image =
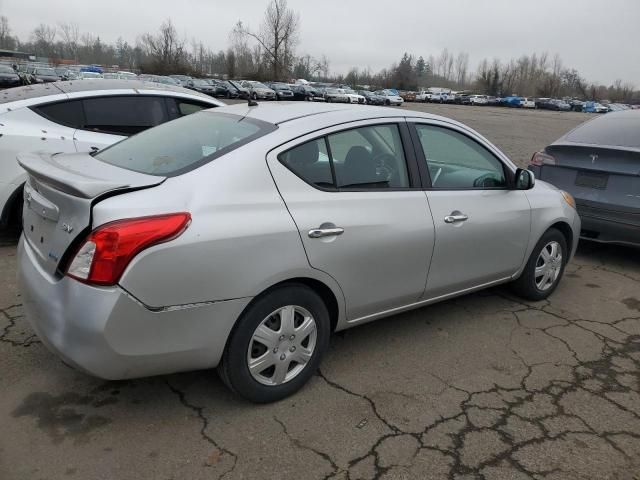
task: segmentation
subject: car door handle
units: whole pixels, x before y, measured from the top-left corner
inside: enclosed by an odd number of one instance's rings
[[[311,238],[318,238],[330,236],[336,236],[340,235],[344,233],[344,229],[340,227],[337,227],[334,225],[330,227],[326,227],[323,225],[321,225],[320,228],[314,229],[309,230],[308,235]]]
[[[468,216],[458,211],[454,211],[449,215],[444,217],[444,218],[445,223],[453,223],[462,222],[468,220]]]

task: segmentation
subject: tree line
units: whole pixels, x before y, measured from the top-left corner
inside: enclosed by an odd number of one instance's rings
[[[287,6],[287,0],[269,0],[262,22],[256,29],[239,20],[230,30],[228,48],[215,51],[199,40],[181,37],[170,19],[164,20],[157,33],[144,33],[132,44],[121,38],[112,44],[102,41],[98,35],[82,32],[75,23],[41,24],[35,27],[26,42],[13,35],[7,17],[0,15],[0,48],[29,52],[55,63],[65,60],[80,64],[97,64],[153,74],[226,75],[232,78],[284,81],[297,78],[361,86],[417,90],[432,86],[472,91],[497,96],[517,95],[536,97],[574,97],[597,100],[604,99],[629,103],[640,102],[640,91],[634,91],[633,85],[619,80],[608,86],[586,81],[578,71],[565,65],[558,55],[552,57],[547,53],[534,53],[505,61],[498,59],[482,59],[474,73],[469,69],[469,55],[465,52],[451,52],[446,48],[436,55],[418,56],[405,52],[398,62],[376,72],[368,68],[353,67],[345,74],[331,74],[329,58],[325,55],[318,58],[297,51],[301,26],[299,14]]]

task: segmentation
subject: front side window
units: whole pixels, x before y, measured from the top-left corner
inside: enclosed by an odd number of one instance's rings
[[[490,152],[475,141],[460,133],[446,128],[417,124],[416,128],[420,142],[427,164],[431,180],[432,187],[438,189],[472,189],[505,188],[507,184],[503,166],[501,162]]]
[[[394,124],[386,124],[347,130],[305,143],[278,156],[281,162],[306,182],[317,187],[344,190],[370,190],[408,188],[410,184],[403,148],[398,126]]]
[[[83,100],[85,115],[85,128],[90,130],[121,135],[131,135],[168,121],[168,114],[163,97],[150,96],[146,97],[140,96],[114,96],[108,97],[90,98]]]
[[[271,132],[278,127],[272,124],[236,115],[226,114],[207,110],[187,116],[145,131],[96,153],[95,158],[110,164],[130,170],[153,175],[174,176],[194,169],[243,145]]]

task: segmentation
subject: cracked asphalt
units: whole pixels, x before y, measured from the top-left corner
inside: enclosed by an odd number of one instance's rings
[[[291,479],[548,479],[553,480],[598,479],[640,480],[640,255],[637,250],[583,242],[556,292],[545,302],[525,302],[513,296],[506,287],[495,288],[410,312],[336,334],[319,372],[299,394],[271,406],[248,404],[229,393],[213,372],[205,371],[119,382],[105,382],[72,370],[48,352],[34,335],[24,317],[15,280],[15,238],[6,234],[0,241],[0,467],[0,479],[235,479],[276,478]],[[562,117],[526,112],[546,130],[555,121],[555,138],[582,120],[569,114]],[[498,144],[511,141],[504,131],[514,119],[472,125]],[[541,134],[536,149],[551,141]]]

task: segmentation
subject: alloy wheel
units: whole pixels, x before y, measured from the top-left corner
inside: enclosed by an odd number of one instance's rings
[[[252,377],[261,384],[271,386],[279,385],[288,382],[300,374],[312,358],[315,350],[317,338],[317,329],[316,322],[310,312],[300,306],[288,305],[276,310],[266,317],[255,330],[249,343],[247,354],[247,366]]]
[[[557,279],[562,269],[562,248],[559,243],[555,241],[551,241],[544,246],[541,251],[536,262],[534,280],[537,288],[542,291],[545,291],[552,287]]]

